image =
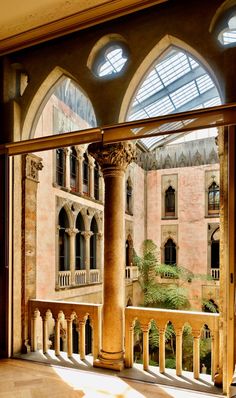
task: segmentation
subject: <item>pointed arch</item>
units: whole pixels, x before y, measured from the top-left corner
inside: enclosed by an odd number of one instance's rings
[[[213,70],[203,57],[193,48],[185,42],[173,36],[169,35],[165,35],[156,45],[150,52],[140,65],[131,80],[122,102],[120,110],[119,118],[119,122],[127,121],[128,112],[130,105],[139,86],[143,78],[148,72],[151,67],[157,59],[164,57],[171,47],[176,48],[180,50],[185,51],[198,60],[212,79],[222,100],[222,95],[218,81]]]
[[[86,93],[84,91],[80,86],[75,78],[69,73],[61,68],[57,66],[51,71],[41,84],[38,89],[35,93],[24,118],[22,122],[22,132],[21,139],[23,140],[33,138],[34,136],[39,119],[46,105],[50,98],[57,88],[64,83],[67,79],[72,82],[77,87],[79,91],[88,101],[91,106],[93,116],[94,126],[96,123],[96,119],[92,104]]]
[[[91,221],[91,225],[90,229],[92,233],[90,240],[90,269],[96,269],[97,267],[97,241],[98,227],[97,222],[95,217],[94,215]]]

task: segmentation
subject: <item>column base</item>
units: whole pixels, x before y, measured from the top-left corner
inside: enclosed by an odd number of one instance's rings
[[[109,369],[119,371],[123,370],[125,366],[124,362],[123,353],[121,352],[119,356],[121,358],[117,358],[117,354],[119,353],[112,354],[114,353],[106,353],[102,351],[97,359],[93,362],[93,366],[96,367],[107,369]]]

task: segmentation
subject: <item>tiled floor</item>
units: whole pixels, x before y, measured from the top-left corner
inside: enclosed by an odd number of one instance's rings
[[[80,361],[76,357],[69,360],[65,357],[54,359],[55,363],[51,365],[35,363],[34,360],[38,358],[38,352],[35,357],[31,356],[31,361],[16,359],[0,361],[0,397],[9,398],[45,398],[49,397],[56,398],[72,398],[76,397],[95,398],[164,398],[217,398],[221,397],[219,390],[213,388],[208,376],[201,377],[200,381],[193,381],[191,373],[185,372],[182,378],[177,378],[172,370],[164,375],[156,375],[156,368],[150,368],[150,372],[143,372],[141,365],[131,369],[126,369],[122,372],[116,375],[115,372],[92,368],[90,361]],[[48,356],[43,356],[46,361],[51,361],[50,352]],[[62,366],[63,363],[69,365],[69,367]]]

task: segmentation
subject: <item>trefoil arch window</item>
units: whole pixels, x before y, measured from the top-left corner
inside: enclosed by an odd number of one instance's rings
[[[219,228],[217,228],[213,233],[211,239],[211,269],[219,269],[220,263],[220,257],[219,253],[220,247],[220,243]]]
[[[56,150],[56,183],[61,186],[65,186],[65,156],[63,148],[59,148],[57,149]]]
[[[167,190],[165,192],[165,216],[175,216],[175,189],[170,186],[169,186]]]
[[[170,237],[165,244],[164,247],[164,263],[168,265],[176,265],[176,245],[172,239]]]
[[[208,192],[208,214],[217,214],[219,213],[220,203],[220,197],[219,186],[214,180],[210,186],[209,185]]]
[[[60,211],[59,216],[59,271],[68,271],[70,268],[70,252],[69,241],[69,237],[66,231],[67,228],[69,228],[69,223],[67,214],[64,208],[63,207]]]
[[[84,259],[85,253],[85,240],[83,234],[84,230],[85,230],[83,218],[81,214],[82,213],[79,213],[76,220],[76,228],[78,231],[76,235],[76,240],[75,245],[76,243],[76,251],[75,266],[76,270],[81,270],[85,269],[85,263]]]
[[[92,234],[90,240],[90,269],[96,269],[97,267],[97,238],[98,228],[97,223],[95,218],[94,216],[91,222],[91,229],[90,227]]]

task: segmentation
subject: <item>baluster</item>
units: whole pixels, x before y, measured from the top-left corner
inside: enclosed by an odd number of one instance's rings
[[[181,376],[182,374],[182,328],[178,328],[180,329],[176,329],[176,374],[177,376]]]
[[[49,313],[48,310],[43,318],[43,353],[47,353],[48,349],[48,323]]]
[[[163,329],[159,329],[159,369],[160,373],[165,373],[165,328],[161,328]]]
[[[192,334],[194,338],[193,345],[193,368],[194,378],[197,379],[199,378],[200,372],[200,330],[192,330]]]
[[[58,356],[60,355],[60,316],[58,315],[57,319],[55,321],[55,355]]]
[[[83,360],[85,359],[85,327],[86,321],[84,320],[80,320],[79,323],[79,347],[80,359]]]
[[[66,318],[67,324],[67,356],[70,357],[72,356],[73,352],[73,345],[72,328],[72,316],[70,316]]]
[[[148,370],[149,364],[149,330],[150,324],[146,325],[141,325],[141,329],[143,333],[143,368],[144,370]]]
[[[126,326],[126,338],[125,357],[125,363],[127,368],[132,368],[133,366],[133,355],[134,337],[134,325],[132,324],[130,325],[127,321]]]
[[[32,319],[32,332],[31,349],[34,353],[37,349],[37,322],[38,314],[38,310],[36,310],[33,312]]]

